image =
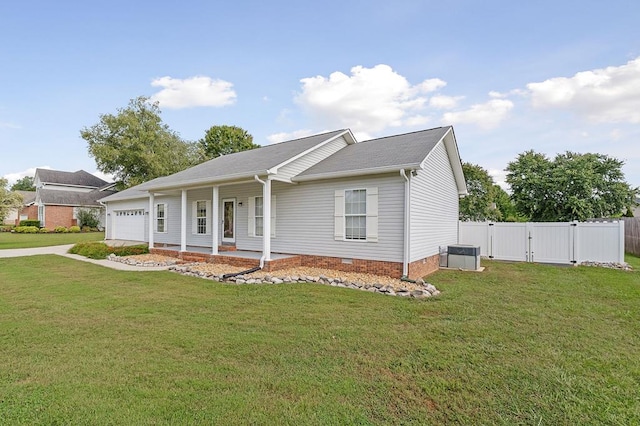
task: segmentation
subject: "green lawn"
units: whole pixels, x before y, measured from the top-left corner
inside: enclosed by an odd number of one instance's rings
[[[25,234],[2,232],[0,234],[0,250],[5,249],[28,248],[52,246],[59,245],[74,244],[79,242],[94,241],[99,241],[104,239],[104,232],[74,233],[61,233],[39,234]]]
[[[485,273],[439,272],[429,278],[444,293],[437,299],[415,300],[318,285],[229,285],[163,272],[127,273],[55,256],[0,259],[0,424],[294,424],[566,424],[640,424],[640,272],[488,262]]]

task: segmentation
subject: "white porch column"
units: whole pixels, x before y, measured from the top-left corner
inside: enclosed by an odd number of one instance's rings
[[[213,186],[212,191],[212,201],[211,205],[212,210],[211,219],[212,249],[212,254],[217,256],[218,252],[219,221],[219,186]]]
[[[271,249],[271,180],[267,177],[263,186],[263,256],[265,261],[270,261]]]
[[[149,195],[149,199],[148,220],[149,220],[148,227],[148,243],[149,249],[154,248],[154,213],[155,215],[154,206],[154,193],[150,191]]]
[[[187,227],[187,192],[184,188],[181,192],[181,246],[180,251],[186,251]]]

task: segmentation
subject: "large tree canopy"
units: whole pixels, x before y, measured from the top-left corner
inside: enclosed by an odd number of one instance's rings
[[[94,158],[100,171],[114,175],[120,189],[139,184],[152,179],[181,171],[197,163],[196,149],[193,144],[182,141],[178,135],[162,122],[160,116],[161,112],[157,103],[150,103],[147,97],[139,97],[131,100],[126,108],[118,109],[117,114],[102,114],[97,124],[81,129],[81,137],[87,141],[89,154]]]
[[[10,189],[13,191],[21,190],[24,191],[35,191],[36,189],[34,185],[34,177],[30,176],[26,176],[18,180],[12,185]]]
[[[622,170],[623,162],[605,155],[589,153],[583,154],[568,152],[557,155],[553,160],[531,150],[519,155],[516,160],[510,163],[507,168],[507,182],[511,187],[512,193],[511,197],[518,212],[533,221],[560,221],[585,220],[589,218],[612,217],[622,215],[633,202],[634,195],[638,189],[632,188],[625,182]]]
[[[207,130],[204,137],[198,141],[198,146],[201,152],[203,162],[204,161],[215,158],[219,156],[252,149],[259,148],[259,145],[253,143],[253,137],[245,130],[236,126],[220,125],[218,126],[213,126]]]
[[[23,205],[23,199],[21,195],[15,192],[10,192],[7,188],[8,181],[4,178],[0,178],[0,224],[3,223],[8,214],[11,210],[20,209]]]
[[[460,199],[459,206],[459,219],[465,221],[498,221],[515,220],[515,209],[505,191],[494,183],[493,179],[485,169],[478,165],[463,162],[462,166],[467,186],[468,195]]]

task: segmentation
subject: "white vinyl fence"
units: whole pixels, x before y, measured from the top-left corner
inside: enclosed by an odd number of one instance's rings
[[[586,261],[623,263],[625,238],[624,221],[614,221],[610,222],[566,222],[532,223],[459,222],[459,243],[481,246],[481,255],[493,259],[544,263],[577,264]]]

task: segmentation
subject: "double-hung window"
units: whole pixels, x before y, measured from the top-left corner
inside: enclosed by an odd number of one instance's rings
[[[196,234],[207,234],[207,201],[196,201]]]
[[[357,190],[345,190],[345,239],[350,240],[366,240],[367,236],[367,231],[366,216],[367,212],[366,191],[365,189],[359,189]]]
[[[263,197],[255,197],[255,204],[254,208],[255,216],[254,214],[255,222],[255,236],[263,236],[264,232],[264,208]]]
[[[156,232],[161,233],[166,233],[166,204],[162,203],[158,203],[160,204],[156,204]]]
[[[368,188],[342,189],[335,190],[334,237],[335,241],[355,241],[378,242],[378,187],[366,187]]]
[[[264,216],[265,212],[264,203],[264,197],[262,196],[248,197],[248,235],[251,237],[264,237]],[[270,214],[271,218],[270,223],[271,237],[276,237],[276,196],[272,194],[271,201],[271,205]]]

